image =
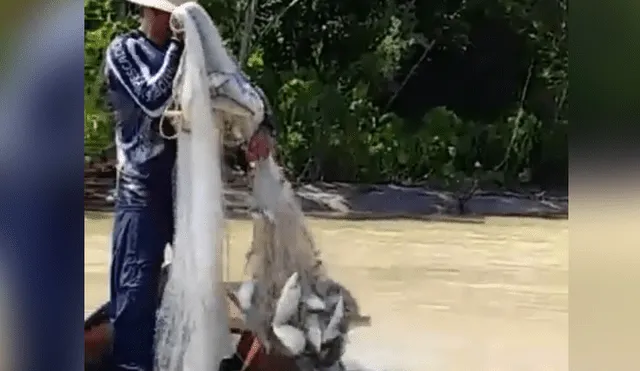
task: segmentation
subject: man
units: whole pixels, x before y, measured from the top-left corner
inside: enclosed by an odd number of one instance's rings
[[[116,114],[115,138],[119,165],[114,227],[113,231],[110,300],[110,318],[114,328],[113,361],[115,370],[152,370],[154,330],[158,303],[157,288],[166,245],[172,242],[174,221],[173,208],[172,174],[176,159],[176,141],[162,137],[159,133],[162,115],[172,95],[172,87],[183,48],[180,35],[173,35],[170,26],[170,13],[186,0],[129,0],[141,7],[141,29],[115,38],[106,51],[106,73],[110,100]],[[266,131],[260,129],[250,140],[247,156],[250,160],[257,160],[268,156],[271,141]],[[163,128],[163,132],[168,133],[170,128]]]

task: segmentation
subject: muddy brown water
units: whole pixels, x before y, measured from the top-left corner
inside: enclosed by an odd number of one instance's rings
[[[363,311],[372,316],[373,326],[356,329],[350,334],[350,342],[345,359],[357,369],[412,371],[440,370],[445,371],[545,371],[568,370],[568,221],[504,218],[488,218],[484,224],[468,224],[415,221],[349,221],[310,219],[310,224],[331,275],[347,286],[357,298]],[[87,314],[104,302],[108,294],[108,266],[112,220],[109,214],[87,213],[85,217],[85,310]],[[229,280],[241,280],[244,257],[251,235],[251,222],[235,220],[229,223],[230,258]]]

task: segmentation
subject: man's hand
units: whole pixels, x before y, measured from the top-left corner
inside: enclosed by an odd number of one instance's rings
[[[250,139],[247,146],[246,155],[247,161],[252,162],[263,160],[268,157],[271,153],[273,146],[273,140],[271,136],[266,129],[260,128],[253,135]]]
[[[182,44],[183,42],[184,44],[184,33],[183,31],[179,31],[177,32],[173,32],[172,34],[172,38]]]
[[[170,28],[172,32],[172,37],[181,42],[185,41],[184,40],[184,28],[183,26],[177,18],[172,16],[170,19]]]

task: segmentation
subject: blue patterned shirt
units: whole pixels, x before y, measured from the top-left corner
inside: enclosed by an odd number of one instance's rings
[[[176,141],[160,137],[159,128],[163,124],[163,133],[170,133],[174,129],[167,123],[161,122],[161,117],[172,95],[172,88],[183,47],[179,42],[172,40],[164,47],[159,47],[138,30],[130,33],[116,37],[109,46],[106,53],[106,72],[110,102],[116,114],[115,137],[119,167],[117,197],[117,208],[142,208],[172,205],[172,175],[176,157]]]

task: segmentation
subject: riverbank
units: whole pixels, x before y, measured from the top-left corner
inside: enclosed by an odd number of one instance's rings
[[[508,216],[564,219],[568,218],[568,194],[556,192],[529,191],[479,190],[463,198],[456,192],[432,189],[425,186],[408,186],[388,184],[372,185],[336,183],[299,184],[295,190],[304,211],[307,215],[325,218],[354,219],[359,220],[382,219],[441,219],[454,218],[472,222],[487,216]],[[112,191],[115,186],[115,168],[113,163],[91,164],[85,167],[85,211],[112,211],[114,201]],[[251,192],[246,177],[236,176],[228,182],[224,194],[227,212],[230,217],[242,217],[250,214]]]

